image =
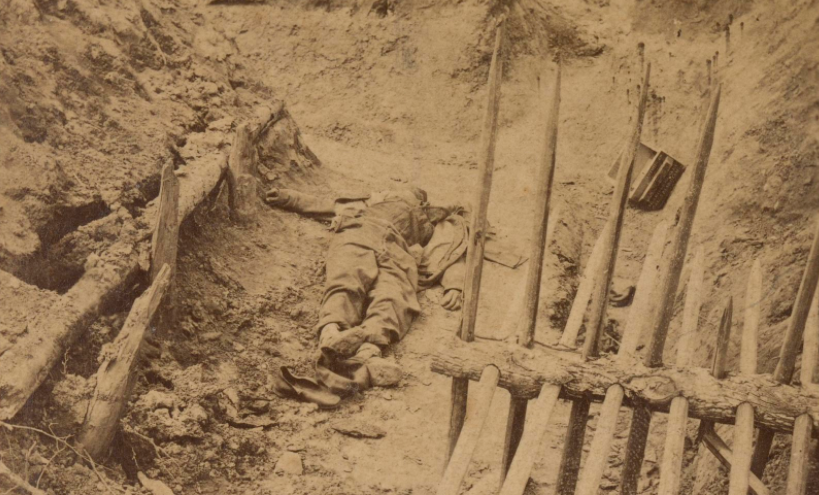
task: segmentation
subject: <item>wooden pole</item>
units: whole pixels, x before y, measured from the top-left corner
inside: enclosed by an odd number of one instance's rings
[[[679,493],[682,480],[682,465],[689,405],[688,400],[684,397],[674,397],[672,401],[668,418],[666,438],[660,470],[660,480],[658,488],[658,495],[675,495]],[[688,366],[691,360],[692,349],[690,343],[690,337],[696,333],[701,305],[701,293],[703,274],[703,249],[699,247],[692,262],[686,296],[683,325],[681,329],[681,336],[677,346],[677,358],[675,364],[677,368],[684,368]]]
[[[721,91],[718,85],[712,95],[705,122],[703,126],[689,188],[680,211],[678,225],[663,266],[657,283],[658,295],[654,312],[648,320],[652,330],[645,359],[646,366],[654,367],[662,365],[663,351],[674,308],[674,303],[684,261],[703,184],[713,142]],[[621,494],[626,495],[635,495],[637,488],[637,482],[643,459],[650,422],[650,416],[645,408],[635,408],[632,415],[632,425],[640,425],[640,428],[631,427],[627,444],[621,479]]]
[[[473,341],[479,300],[479,295],[487,227],[487,215],[492,183],[500,101],[502,72],[501,50],[503,33],[503,18],[496,29],[494,49],[489,71],[488,92],[488,100],[482,134],[482,160],[479,175],[480,186],[476,189],[470,228],[467,253],[466,269],[460,338],[467,342]],[[452,400],[449,433],[449,454],[453,452],[465,420],[468,391],[468,381],[455,378],[452,383]]]
[[[794,370],[796,358],[809,312],[811,303],[819,278],[819,219],[814,234],[813,241],[801,282],[788,327],[780,352],[779,361],[773,375],[774,380],[780,383],[790,383]],[[772,432],[765,430],[760,430],[758,436],[752,464],[752,470],[757,476],[762,477],[774,437]]]
[[[135,382],[134,370],[138,364],[144,336],[156,312],[170,282],[170,266],[164,265],[153,284],[136,300],[122,329],[113,344],[117,352],[101,364],[96,376],[96,385],[79,438],[79,444],[93,459],[102,460],[106,455],[110,444],[115,434]]]
[[[521,442],[502,485],[500,495],[522,495],[530,476],[537,454],[541,451],[543,439],[547,430],[550,417],[558,398],[560,391],[560,387],[555,385],[544,385],[534,406],[532,417],[527,425]]]
[[[739,405],[737,410],[734,431],[733,458],[729,481],[729,495],[744,495],[748,492],[750,469],[753,455],[754,425],[754,410],[752,405],[746,402]],[[757,358],[758,327],[760,319],[760,304],[762,292],[762,273],[759,260],[755,260],[747,285],[745,304],[745,315],[741,345],[740,364],[740,376],[752,376],[756,374]]]
[[[537,177],[535,197],[536,202],[531,241],[523,311],[523,323],[519,337],[519,344],[530,349],[534,345],[544,257],[546,249],[551,194],[555,167],[559,116],[561,73],[561,68],[559,63],[551,93],[548,97],[549,106],[546,123],[546,132],[541,163]],[[500,486],[502,486],[520,440],[526,418],[526,402],[512,397],[510,402],[501,468]],[[559,393],[559,386],[556,391],[549,391],[549,395]]]
[[[253,139],[253,132],[250,125],[245,123],[237,128],[232,146],[228,164],[230,191],[229,201],[232,219],[237,222],[247,224],[255,222],[258,218],[257,205],[257,182],[253,170],[256,159],[256,151]]]
[[[661,221],[656,226],[651,237],[638,281],[634,298],[622,337],[618,355],[623,356],[633,356],[637,349],[640,338],[645,332],[645,324],[646,318],[651,312],[651,308],[658,271],[666,241],[668,226],[667,221]]]
[[[580,399],[572,402],[565,440],[559,469],[557,493],[561,495],[574,495],[581,462],[586,427],[591,401],[587,399]]]
[[[792,441],[792,448],[787,481],[787,495],[802,495],[806,493],[809,468],[810,446],[814,428],[811,417],[806,413],[797,418],[794,427]],[[803,388],[815,382],[815,375],[819,366],[819,290],[815,290],[814,298],[810,310],[804,333],[804,340],[800,378]]]
[[[563,346],[569,348],[575,348],[577,344],[577,339],[579,331],[582,326],[585,313],[590,301],[592,290],[596,280],[595,275],[599,273],[603,258],[603,251],[604,241],[608,236],[605,230],[608,226],[608,223],[595,243],[589,258],[573,302],[567,322],[559,342]]]
[[[165,264],[169,266],[172,280],[175,276],[178,245],[179,220],[178,216],[179,204],[179,181],[174,172],[173,162],[169,160],[164,166],[161,173],[161,182],[156,222],[151,241],[151,264],[150,279],[154,281]]]
[[[467,471],[480,435],[484,427],[497,386],[500,375],[498,368],[488,365],[483,371],[476,392],[476,398],[474,406],[474,414],[467,416],[463,428],[437,491],[437,495],[457,495]]]
[[[731,450],[721,437],[711,427],[702,433],[702,440],[707,449],[729,470],[732,468],[733,454]],[[757,476],[751,473],[749,484],[751,490],[758,495],[769,495],[769,491]]]
[[[616,262],[616,258],[630,185],[633,165],[639,146],[647,102],[651,65],[647,63],[641,86],[641,92],[636,111],[634,126],[630,136],[629,147],[620,166],[617,185],[611,205],[608,233],[603,249],[604,263],[593,292],[591,313],[582,354],[584,359],[597,356],[599,349],[599,341],[604,327],[609,288]],[[617,416],[624,396],[622,387],[615,385],[607,392],[598,421],[598,425],[587,460],[587,464],[581,474],[578,484],[578,493],[591,493],[592,487],[595,491],[600,483],[610,447],[615,431]],[[585,425],[588,416],[581,418],[570,418]],[[626,349],[624,354],[629,355],[635,351]],[[631,339],[635,344],[637,339]]]

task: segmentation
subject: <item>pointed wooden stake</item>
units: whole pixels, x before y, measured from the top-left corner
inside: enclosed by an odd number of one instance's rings
[[[437,495],[457,495],[467,471],[480,435],[484,427],[497,386],[500,375],[498,368],[489,366],[484,369],[476,391],[476,399],[473,414],[467,417],[453,453],[437,491]]]
[[[732,466],[733,454],[730,448],[720,436],[712,428],[705,430],[702,434],[702,438],[703,444],[720,462],[724,467],[730,470]],[[758,495],[769,495],[769,491],[757,476],[751,473],[749,485],[751,490]]]
[[[484,252],[487,230],[487,215],[493,175],[495,148],[498,130],[498,119],[500,102],[502,70],[501,49],[503,34],[503,19],[496,29],[494,51],[489,71],[488,98],[481,143],[482,159],[479,175],[480,187],[476,188],[468,243],[464,292],[464,300],[460,338],[467,342],[473,341],[479,300],[480,285],[482,274]],[[463,379],[453,379],[449,436],[449,455],[453,452],[465,420],[468,390],[468,382]]]
[[[544,257],[546,249],[553,178],[555,169],[559,116],[561,76],[561,67],[559,63],[551,93],[548,97],[549,107],[547,116],[544,146],[541,162],[537,177],[535,198],[536,203],[525,292],[521,332],[518,339],[520,345],[530,348],[534,345]],[[521,438],[526,418],[526,402],[512,397],[508,413],[507,426],[502,459],[500,484],[503,486],[507,470],[510,466]],[[546,422],[550,416],[545,415],[540,418]],[[551,395],[556,391],[549,389],[547,393]]]
[[[753,453],[754,425],[754,409],[752,405],[746,402],[739,405],[737,410],[734,431],[733,460],[730,473],[729,490],[729,495],[745,495],[748,491],[750,470]],[[740,375],[753,376],[756,372],[756,361],[761,298],[762,292],[762,273],[759,260],[755,260],[748,281],[745,302],[745,316],[741,346],[740,365]]]
[[[804,414],[797,418],[794,426],[792,442],[792,448],[787,481],[787,495],[802,495],[806,493],[809,468],[810,446],[814,428],[812,419],[809,414]],[[800,378],[803,388],[815,382],[816,373],[819,369],[819,289],[816,289],[804,332],[804,340]]]
[[[657,301],[652,317],[647,320],[652,331],[644,361],[646,366],[653,367],[662,365],[664,346],[673,313],[676,294],[698,204],[713,143],[721,92],[719,84],[712,93],[705,123],[702,125],[696,160],[691,176],[689,188],[680,211],[678,224],[666,258],[667,262],[663,266],[656,286],[658,294]],[[644,408],[636,408],[633,414],[632,423],[646,426],[638,429],[632,427],[627,444],[621,480],[621,495],[632,495],[636,493],[638,477],[642,464],[649,426],[650,417]]]
[[[604,240],[609,236],[606,232],[608,224],[606,225],[595,243],[589,258],[573,302],[568,319],[559,343],[564,347],[575,348],[577,344],[577,338],[583,323],[584,316],[589,304],[592,291],[603,260],[603,252]]]
[[[668,419],[666,438],[660,470],[660,480],[658,488],[658,495],[677,495],[680,490],[682,479],[682,465],[689,406],[688,400],[684,397],[675,397],[672,401]],[[692,349],[690,343],[692,336],[696,334],[701,306],[701,292],[703,276],[703,248],[698,247],[691,266],[689,281],[686,292],[683,325],[677,347],[677,358],[675,364],[677,368],[686,368],[691,360]]]
[[[819,280],[819,221],[817,221],[811,248],[787,330],[781,349],[779,359],[773,378],[780,383],[790,383],[794,370],[796,358],[809,312],[811,302]],[[759,430],[752,466],[753,471],[757,476],[762,477],[773,440],[774,434],[767,430]]]

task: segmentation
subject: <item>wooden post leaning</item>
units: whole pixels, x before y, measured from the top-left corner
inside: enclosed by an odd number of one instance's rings
[[[730,472],[729,487],[729,495],[744,495],[748,492],[750,469],[753,455],[754,425],[754,409],[752,405],[746,402],[739,405],[737,409],[734,429],[733,460]],[[758,336],[758,330],[760,319],[760,314],[762,275],[760,263],[757,259],[753,264],[747,285],[745,304],[745,316],[741,343],[740,366],[740,374],[746,376],[756,375]]]
[[[470,342],[474,340],[475,322],[477,315],[482,268],[487,229],[487,214],[493,176],[495,147],[497,135],[502,70],[501,49],[503,33],[503,19],[496,30],[494,50],[489,72],[488,91],[488,100],[481,143],[482,160],[479,175],[479,187],[475,192],[467,252],[467,264],[464,289],[464,300],[460,338],[465,341]],[[452,455],[465,419],[468,390],[468,380],[458,378],[452,380],[452,391],[448,454]]]
[[[658,293],[657,302],[652,315],[648,320],[652,331],[644,360],[645,366],[654,367],[662,365],[663,350],[674,308],[674,302],[700,196],[713,143],[720,99],[721,90],[718,85],[713,92],[702,128],[689,187],[680,210],[678,224],[657,284]],[[632,414],[632,425],[627,443],[621,479],[621,494],[626,495],[635,495],[650,424],[650,414],[645,408],[635,407]]]
[[[787,330],[780,352],[779,361],[774,371],[774,380],[780,383],[790,383],[793,375],[799,344],[802,339],[805,326],[810,308],[810,304],[819,279],[819,220],[817,220],[813,241]],[[762,477],[774,437],[774,433],[763,429],[758,433],[752,466],[752,470],[757,476]]]
[[[682,465],[689,405],[688,400],[684,397],[679,396],[672,399],[668,420],[664,451],[660,467],[660,480],[658,488],[658,495],[675,495],[679,493],[682,480]],[[702,301],[703,270],[704,258],[702,247],[698,247],[691,265],[689,281],[687,286],[684,310],[684,319],[677,348],[676,368],[684,368],[690,366],[692,352],[691,339],[696,334]]]
[[[164,265],[152,285],[135,301],[122,329],[113,343],[115,353],[101,364],[96,376],[97,382],[78,441],[80,445],[93,459],[100,460],[104,458],[116,431],[135,382],[134,370],[138,364],[145,334],[170,283],[171,271],[169,265]]]
[[[255,177],[253,168],[256,160],[256,150],[254,144],[253,133],[248,123],[237,126],[228,162],[228,174],[230,189],[229,201],[231,218],[235,221],[242,224],[249,224],[254,222],[258,219],[257,202],[257,181]]]
[[[537,176],[536,203],[524,299],[523,318],[518,343],[527,348],[532,348],[534,344],[544,258],[548,243],[548,229],[552,188],[556,159],[560,98],[561,68],[558,64],[552,91],[547,100],[549,104],[547,116],[545,139],[541,163]],[[515,454],[523,436],[528,400],[511,396],[502,458],[500,486],[505,488],[506,473],[515,461],[515,479],[510,481],[508,490],[515,491],[517,485],[522,484],[521,493],[529,476],[541,439],[560,390],[560,386],[548,386],[543,389],[544,400],[538,402],[537,424],[530,426],[538,432],[527,436],[537,436],[536,440],[527,437],[526,447],[519,457]]]

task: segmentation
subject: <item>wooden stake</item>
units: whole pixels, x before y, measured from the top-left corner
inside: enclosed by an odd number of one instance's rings
[[[501,49],[503,33],[503,19],[497,26],[493,55],[489,71],[488,92],[488,100],[482,134],[482,160],[479,174],[480,186],[475,192],[474,210],[472,214],[467,253],[466,269],[460,338],[468,343],[474,340],[475,324],[478,308],[480,286],[487,229],[487,216],[494,166],[494,158],[497,133],[502,71]],[[455,378],[452,385],[452,400],[449,435],[449,454],[453,452],[465,420],[468,389],[468,382]]]
[[[650,78],[651,64],[647,62],[641,86],[641,93],[637,105],[634,126],[630,135],[629,146],[623,156],[618,172],[617,183],[610,207],[610,216],[601,236],[601,272],[596,275],[591,302],[591,313],[587,327],[582,356],[584,360],[596,357],[599,351],[599,338],[605,323],[606,309],[611,281],[614,271],[634,162],[639,146],[646,108]],[[566,437],[566,442],[576,442],[568,445],[564,449],[565,458],[561,463],[560,486],[567,489],[575,484],[577,473],[566,470],[578,466],[582,448],[583,435],[575,433]],[[584,404],[572,405],[572,414],[569,421],[569,431],[574,432],[584,431],[588,420],[588,406]],[[579,479],[580,486],[600,485],[598,475],[594,465],[589,472]],[[604,402],[603,412],[614,408],[615,423],[618,409],[622,400],[622,395],[613,390],[608,408]],[[602,438],[596,442],[598,449],[606,449],[606,452],[591,451],[589,456],[591,460],[592,454],[606,456],[610,441]],[[597,435],[613,436],[613,432],[597,430]],[[604,424],[611,423],[610,418],[604,418],[602,414],[598,421]],[[619,395],[619,403],[614,404]]]
[[[624,397],[624,391],[622,387],[614,385],[608,389],[600,411],[595,434],[578,483],[577,494],[588,494],[597,493],[608,458],[608,453],[614,437],[619,410]]]
[[[179,202],[179,181],[174,172],[173,162],[169,160],[162,169],[157,218],[152,237],[151,248],[151,268],[150,277],[153,282],[165,264],[169,266],[172,280],[175,274],[178,245],[179,220],[178,216]]]
[[[555,385],[543,385],[540,395],[534,406],[533,414],[526,428],[522,440],[500,491],[500,495],[521,495],[524,491],[537,455],[541,450],[544,438],[552,412],[557,401],[560,391],[560,387]]]
[[[810,307],[819,277],[819,221],[817,221],[811,248],[787,330],[780,352],[779,361],[773,375],[774,380],[780,383],[790,383],[794,370],[799,344],[802,338]],[[752,467],[753,472],[759,477],[763,475],[774,436],[772,432],[765,430],[760,430],[757,440]]]
[[[814,428],[812,419],[808,414],[804,414],[797,418],[794,426],[792,442],[792,448],[787,481],[787,495],[805,495],[807,487],[807,478],[809,470],[810,446]],[[804,340],[800,378],[803,388],[814,383],[819,361],[819,290],[816,290],[814,295],[804,333]]]
[[[530,248],[529,263],[524,295],[523,322],[518,341],[524,347],[531,348],[534,344],[543,267],[543,262],[546,250],[550,203],[555,166],[559,116],[561,68],[558,63],[554,84],[548,100],[550,102],[546,124],[546,133],[541,163],[538,173],[535,197],[536,204]],[[526,417],[526,403],[511,397],[501,467],[501,486],[521,438]]]
[[[103,460],[119,425],[120,420],[135,383],[134,371],[139,361],[144,336],[170,283],[170,266],[164,265],[153,284],[136,300],[122,329],[113,343],[116,353],[103,362],[96,375],[96,385],[79,438],[79,444],[94,459]]]
[[[489,366],[484,369],[476,391],[476,399],[473,414],[467,417],[453,453],[437,491],[437,495],[457,495],[467,471],[480,435],[484,427],[497,386],[500,375],[498,368]]]
[[[644,333],[646,319],[651,313],[651,307],[659,265],[662,259],[663,250],[666,243],[666,237],[668,226],[667,221],[661,221],[656,226],[651,237],[638,281],[634,298],[622,337],[618,354],[620,356],[633,356],[637,349],[640,338]]]
[[[248,124],[242,124],[237,129],[231,149],[229,160],[229,175],[230,193],[229,200],[232,218],[239,223],[247,224],[255,222],[258,216],[257,209],[257,182],[253,170],[256,158],[256,151],[253,140],[253,132]]]
[[[652,332],[645,361],[646,366],[658,366],[662,365],[663,350],[674,308],[674,302],[700,196],[713,142],[721,91],[719,85],[713,93],[709,107],[708,114],[699,142],[696,161],[692,173],[690,185],[679,215],[678,226],[670,248],[670,255],[666,257],[667,262],[663,267],[658,284],[658,303],[650,320]]]
[[[679,493],[682,480],[682,468],[689,404],[685,397],[675,397],[672,401],[668,418],[666,438],[660,470],[660,480],[658,488],[658,495],[675,495]],[[692,350],[691,337],[696,334],[701,306],[701,292],[703,276],[703,249],[698,247],[691,266],[689,281],[686,294],[683,325],[677,347],[676,367],[683,369],[690,365]]]
[[[730,471],[732,467],[732,458],[733,454],[728,446],[720,436],[711,427],[702,433],[702,439],[703,443],[710,452]],[[758,495],[769,495],[769,491],[757,476],[751,473],[749,485],[751,490]]]
[[[589,304],[592,291],[603,260],[603,252],[604,240],[609,236],[606,232],[607,224],[595,243],[588,261],[588,265],[585,270],[574,299],[572,305],[568,319],[559,343],[565,347],[572,348],[576,347],[579,331],[582,326],[586,310]]]
[[[729,495],[744,495],[748,492],[750,469],[753,455],[754,425],[754,410],[752,405],[746,402],[739,405],[737,410],[734,431],[733,458],[729,481]],[[740,374],[746,376],[756,375],[758,331],[762,290],[762,273],[759,260],[755,260],[748,281],[745,302],[745,316],[741,346],[740,365]]]

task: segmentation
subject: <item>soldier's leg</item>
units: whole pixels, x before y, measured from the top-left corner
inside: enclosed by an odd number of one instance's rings
[[[378,268],[374,251],[358,244],[345,242],[343,238],[338,238],[332,243],[326,259],[326,277],[325,290],[319,314],[319,331],[329,324],[336,324],[342,331],[361,324],[369,292],[378,274]]]

